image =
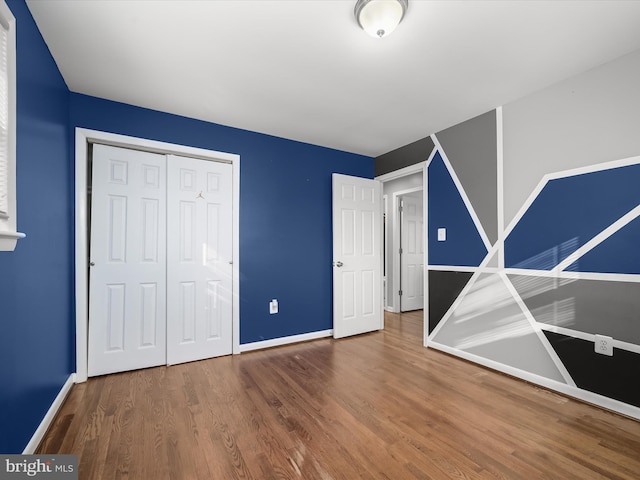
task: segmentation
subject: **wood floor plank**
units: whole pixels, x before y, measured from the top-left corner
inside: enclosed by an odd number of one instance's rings
[[[194,479],[319,480],[486,479],[608,479],[631,480],[640,478],[640,422],[582,403],[559,394],[422,346],[422,311],[385,315],[385,330],[340,340],[327,339],[169,367],[161,367],[94,378],[74,386],[39,448],[38,453],[78,453],[81,479]]]

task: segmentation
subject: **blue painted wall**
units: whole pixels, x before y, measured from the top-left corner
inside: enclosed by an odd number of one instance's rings
[[[571,265],[565,269],[571,271],[613,273],[640,275],[640,257],[637,253],[640,242],[640,218],[636,218],[615,233]]]
[[[5,0],[16,19],[17,43],[17,170],[18,230],[27,233],[27,238],[19,241],[15,252],[0,252],[0,322],[2,330],[0,337],[0,453],[22,452],[65,381],[73,370],[74,347],[72,300],[73,285],[72,268],[72,176],[68,130],[68,90],[23,0]]]
[[[335,172],[369,178],[373,178],[374,159],[275,137],[209,123],[78,94],[71,94],[71,126],[91,129],[237,154],[241,156],[240,202],[240,344],[329,329],[332,328],[332,266],[331,199],[331,173]],[[268,304],[272,298],[278,298],[280,314],[269,315]]]
[[[627,166],[553,179],[548,182],[505,240],[505,263],[506,267],[545,270],[551,270],[591,239],[640,204],[640,165]],[[610,272],[619,273],[634,273],[638,263],[634,242],[638,236],[621,234],[617,237],[623,250],[616,248],[598,249],[599,255],[594,252],[589,256],[590,262],[574,264],[569,270]],[[597,264],[603,270],[592,270]],[[628,234],[632,232],[630,228],[625,230]],[[624,267],[629,262],[629,269]]]
[[[487,250],[468,210],[439,152],[437,151],[428,168],[428,261],[429,265],[466,266],[479,266],[487,254]],[[446,241],[437,241],[437,232],[439,228],[446,228]]]
[[[73,250],[73,197],[74,127],[81,127],[238,154],[241,158],[240,249],[241,344],[332,328],[332,289],[331,176],[333,172],[373,178],[375,161],[371,158],[108,101],[69,92],[23,0],[6,0],[17,21],[18,44],[17,79],[17,147],[18,229],[28,234],[13,253],[0,252],[0,297],[2,333],[0,337],[0,453],[19,453],[24,449],[66,379],[75,369]],[[268,314],[268,301],[278,297],[281,312],[277,315]]]

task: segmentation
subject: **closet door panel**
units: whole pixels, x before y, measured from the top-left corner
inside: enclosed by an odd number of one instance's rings
[[[166,159],[163,155],[103,145],[93,145],[91,211],[89,299],[88,375],[92,376],[166,364]]]
[[[232,353],[232,164],[174,156],[168,156],[168,178],[167,201],[168,209],[167,232],[168,251],[167,264],[167,302],[168,306],[167,329],[167,364],[174,364],[224,355]]]

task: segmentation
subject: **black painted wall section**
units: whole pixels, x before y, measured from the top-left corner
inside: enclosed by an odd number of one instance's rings
[[[608,356],[595,353],[593,342],[567,336],[547,331],[543,331],[578,387],[599,394],[636,406],[640,408],[640,382],[638,378],[638,372],[640,372],[640,355],[626,350],[614,349],[614,356]]]
[[[404,146],[375,158],[374,171],[375,177],[398,170],[427,160],[434,147],[434,144],[430,136],[428,136],[422,139]]]
[[[471,278],[473,274],[469,272],[443,271],[437,271],[433,270],[428,273],[429,303],[428,311],[429,325],[429,334],[433,331],[459,295]]]

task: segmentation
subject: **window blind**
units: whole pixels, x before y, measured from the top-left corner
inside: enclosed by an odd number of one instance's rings
[[[5,26],[5,22],[0,22],[0,215],[6,216],[8,214],[9,184],[9,88],[8,65],[8,28]]]

